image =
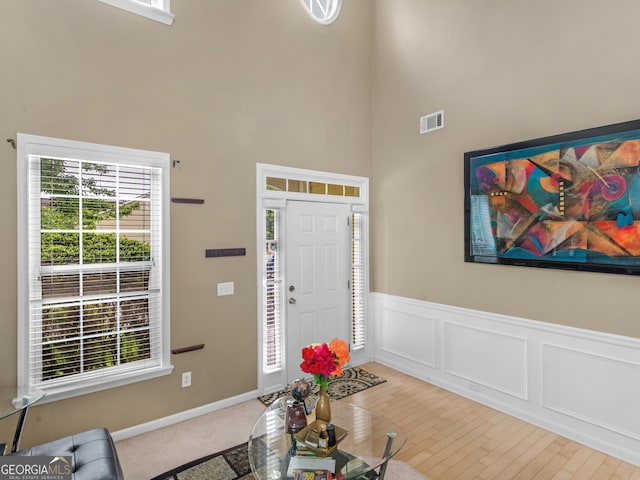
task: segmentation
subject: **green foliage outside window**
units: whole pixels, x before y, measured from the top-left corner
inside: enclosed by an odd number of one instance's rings
[[[43,158],[41,164],[41,266],[113,264],[117,262],[148,262],[150,258],[150,243],[110,233],[102,233],[98,228],[101,222],[129,216],[141,208],[140,202],[134,201],[117,204],[115,188],[105,186],[114,177],[108,165]],[[68,305],[43,304],[42,380],[48,380],[148,358],[150,350],[148,304],[146,299],[124,301],[108,298],[101,301],[75,301]],[[118,284],[121,292],[135,287],[144,292],[148,287],[148,272],[120,273],[120,279],[113,273],[101,273],[96,293],[110,294],[116,292]],[[58,274],[54,272],[43,286],[43,293],[67,292],[79,294],[80,276]],[[84,288],[86,294],[89,290],[88,284]],[[99,178],[108,179],[100,184]],[[49,284],[53,290],[46,290]]]

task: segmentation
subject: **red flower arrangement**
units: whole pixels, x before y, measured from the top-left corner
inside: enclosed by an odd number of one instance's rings
[[[330,378],[343,375],[342,367],[350,359],[347,342],[336,338],[329,343],[315,344],[310,345],[302,349],[302,354],[303,362],[299,365],[303,372],[312,374],[314,378],[313,382],[327,389],[328,383]]]

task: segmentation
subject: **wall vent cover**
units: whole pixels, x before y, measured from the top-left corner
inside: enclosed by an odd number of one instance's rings
[[[444,128],[444,110],[436,112],[420,117],[420,134],[428,133],[429,132],[443,128]]]

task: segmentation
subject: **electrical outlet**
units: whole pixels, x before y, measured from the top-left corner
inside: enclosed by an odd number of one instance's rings
[[[191,372],[186,372],[182,373],[182,388],[189,387],[191,386]]]

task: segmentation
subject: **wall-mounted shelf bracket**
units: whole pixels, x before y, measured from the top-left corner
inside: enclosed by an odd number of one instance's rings
[[[207,249],[205,252],[205,257],[208,258],[218,257],[237,256],[246,256],[246,248],[228,248],[226,249]]]
[[[195,345],[184,347],[173,349],[171,351],[172,354],[180,354],[193,351],[200,350],[204,348],[204,344],[198,344],[196,345]]]
[[[173,203],[194,204],[202,204],[204,203],[204,199],[184,198],[172,197],[171,200]]]

